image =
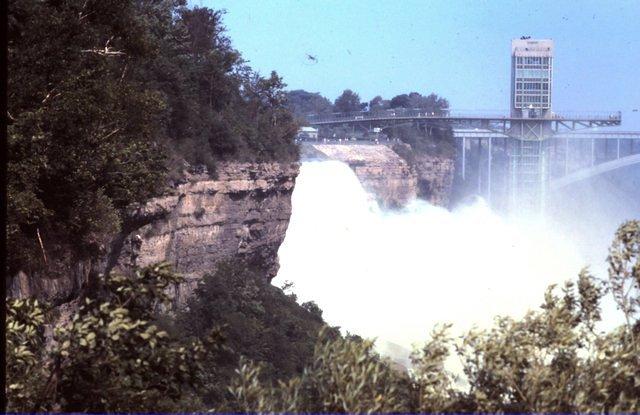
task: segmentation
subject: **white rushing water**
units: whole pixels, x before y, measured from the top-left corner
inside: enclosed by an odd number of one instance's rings
[[[441,322],[454,323],[454,335],[474,326],[488,327],[496,315],[520,316],[541,304],[546,286],[575,278],[585,263],[572,243],[541,222],[502,218],[492,212],[482,201],[451,211],[417,200],[401,211],[382,211],[365,191],[349,166],[335,161],[303,163],[293,194],[293,212],[285,240],[279,251],[281,268],[273,283],[280,286],[285,281],[292,281],[300,302],[313,300],[320,306],[328,323],[362,336],[396,344],[408,349],[425,341],[434,324]]]

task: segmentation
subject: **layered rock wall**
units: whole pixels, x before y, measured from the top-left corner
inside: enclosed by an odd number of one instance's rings
[[[422,199],[429,201],[433,205],[445,207],[449,207],[451,200],[452,189],[455,169],[455,163],[453,158],[438,156],[416,155],[411,169],[415,172],[417,179],[417,196]]]
[[[186,282],[178,294],[180,301],[187,296],[202,275],[215,269],[217,263],[226,258],[239,258],[265,270],[269,278],[275,276],[279,267],[277,251],[284,239],[291,213],[291,196],[299,169],[299,164],[263,163],[258,164],[240,163],[226,163],[218,166],[218,176],[216,180],[194,176],[185,184],[179,185],[171,195],[154,199],[146,205],[143,215],[160,217],[132,233],[125,242],[118,263],[119,268],[135,265],[142,266],[167,260],[186,278]]]
[[[7,283],[8,295],[12,297],[33,296],[59,304],[74,299],[88,282],[90,273],[102,273],[112,269],[124,271],[133,265],[143,266],[162,261],[172,262],[176,270],[186,276],[186,283],[176,292],[178,300],[183,300],[203,274],[214,270],[217,263],[226,258],[241,258],[265,270],[268,277],[274,277],[278,268],[277,251],[285,236],[291,212],[291,196],[299,169],[298,163],[219,163],[217,167],[217,176],[214,180],[204,174],[188,176],[186,182],[176,186],[165,196],[154,198],[134,213],[135,227],[115,236],[109,256],[98,263],[76,263],[58,278],[46,278],[34,273],[20,272]]]
[[[92,265],[91,261],[82,261],[66,267],[56,277],[36,271],[32,272],[22,270],[8,279],[6,285],[7,297],[16,298],[35,297],[53,304],[59,304],[73,299],[88,282],[91,271]]]

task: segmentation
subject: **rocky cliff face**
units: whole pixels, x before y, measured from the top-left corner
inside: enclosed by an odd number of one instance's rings
[[[219,163],[216,180],[204,175],[193,175],[188,177],[185,183],[175,186],[168,195],[153,199],[135,213],[135,230],[114,237],[111,255],[98,266],[93,264],[94,271],[103,272],[108,269],[124,270],[135,264],[141,266],[163,261],[171,262],[177,271],[186,276],[186,282],[176,293],[178,300],[184,300],[202,274],[212,271],[218,262],[228,257],[241,258],[264,269],[269,277],[275,276],[278,268],[277,251],[285,236],[291,212],[291,196],[300,166],[296,163]],[[59,303],[74,298],[82,287],[87,284],[91,263],[73,265],[61,278],[47,279],[21,272],[8,283],[8,295],[15,297],[35,296]]]
[[[307,144],[307,149],[302,153],[318,158],[338,160],[348,164],[354,171],[365,189],[376,197],[381,206],[389,208],[397,208],[405,205],[410,201],[417,197],[424,199],[435,205],[448,207],[449,203],[454,173],[454,159],[446,157],[414,154],[411,158],[411,164],[386,145],[360,144]]]
[[[72,266],[62,267],[57,276],[46,276],[39,272],[30,272],[20,271],[9,279],[6,286],[7,292],[7,297],[15,298],[34,297],[55,304],[59,304],[71,300],[79,293],[80,289],[88,283],[92,265],[90,261],[83,261],[81,262],[75,262]]]
[[[441,156],[416,155],[412,165],[412,169],[416,175],[417,179],[417,197],[428,201],[432,204],[438,206],[449,207],[451,197],[455,168],[455,164],[454,159]]]

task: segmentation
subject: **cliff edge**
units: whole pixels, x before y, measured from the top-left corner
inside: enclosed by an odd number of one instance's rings
[[[176,296],[180,303],[191,292],[200,277],[205,273],[214,271],[217,263],[227,258],[240,258],[265,271],[268,278],[274,277],[278,269],[277,251],[285,236],[291,213],[291,196],[299,169],[299,163],[248,163],[229,162],[218,164],[216,180],[204,174],[187,176],[187,181],[174,187],[166,195],[151,199],[135,213],[137,226],[114,236],[110,255],[102,260],[99,265],[88,263],[75,263],[57,278],[48,278],[36,273],[19,272],[9,282],[7,288],[9,297],[24,297],[33,296],[59,304],[76,298],[89,281],[91,273],[104,272],[112,269],[124,271],[134,265],[143,266],[162,261],[172,262],[176,271],[187,277],[184,285],[177,288]]]

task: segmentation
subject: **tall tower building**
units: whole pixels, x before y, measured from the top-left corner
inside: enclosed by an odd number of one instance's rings
[[[512,40],[511,89],[511,116],[519,118],[546,118],[551,109],[553,54],[554,44],[552,39],[532,39],[525,37]]]

